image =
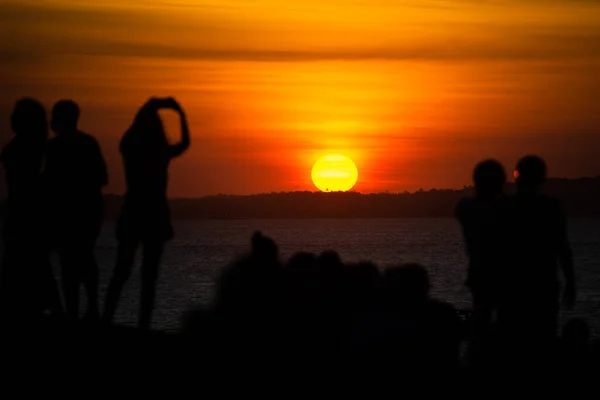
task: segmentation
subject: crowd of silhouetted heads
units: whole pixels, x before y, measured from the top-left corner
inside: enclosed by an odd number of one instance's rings
[[[521,347],[492,323],[487,338],[485,355],[471,356],[468,347],[473,338],[476,310],[458,310],[452,305],[431,297],[428,270],[422,265],[409,263],[391,267],[381,268],[370,262],[344,263],[335,251],[326,251],[320,254],[298,252],[285,261],[279,257],[277,244],[257,231],[252,238],[250,252],[229,265],[218,280],[217,291],[213,304],[190,311],[183,316],[180,335],[204,355],[215,354],[224,357],[267,360],[282,363],[292,360],[323,360],[340,359],[364,363],[373,362],[399,370],[437,372],[467,370],[478,372],[501,368],[521,369],[546,367],[553,370],[580,371],[599,357],[588,326],[582,318],[571,319],[557,334],[553,343],[543,348],[544,353]],[[521,331],[523,340],[528,339],[528,332]]]
[[[169,161],[185,152],[191,143],[184,112],[175,99],[151,99],[143,105],[120,143],[128,189],[117,225],[118,255],[102,313],[98,304],[98,268],[93,253],[103,218],[102,188],[109,180],[100,147],[92,136],[78,130],[79,106],[70,100],[56,103],[49,125],[42,104],[30,98],[17,102],[12,117],[13,140],[4,148],[1,157],[8,183],[8,214],[3,227],[4,256],[0,288],[0,309],[3,333],[13,331],[18,339],[38,337],[29,343],[61,353],[66,347],[89,361],[91,352],[105,358],[122,357],[135,349],[148,356],[166,348],[165,355],[206,360],[259,360],[274,367],[326,359],[397,370],[445,372],[468,367],[475,373],[495,368],[512,370],[545,367],[560,371],[580,371],[600,361],[588,324],[580,318],[559,326],[560,298],[569,309],[576,301],[575,275],[564,210],[559,202],[543,194],[542,188],[548,171],[543,160],[535,156],[522,157],[515,169],[517,194],[505,195],[506,174],[503,166],[495,160],[482,161],[474,169],[475,196],[463,199],[456,207],[456,217],[461,225],[469,261],[466,285],[472,294],[473,308],[466,312],[431,296],[429,274],[424,266],[412,263],[383,268],[368,261],[347,263],[333,250],[316,254],[302,251],[283,261],[276,241],[258,231],[250,238],[249,252],[233,261],[219,277],[213,303],[184,313],[177,333],[163,333],[151,330],[156,284],[164,244],[174,235],[166,196]],[[124,285],[131,275],[136,251],[140,244],[143,248],[141,305],[138,330],[111,325]],[[180,113],[182,137],[181,143],[169,145],[158,112],[163,107]],[[58,254],[61,265],[61,293],[47,258],[52,251]],[[79,310],[79,286],[85,288],[87,308],[82,319]],[[558,272],[564,274],[564,288],[559,285]],[[48,141],[50,126],[56,135]]]
[[[214,304],[210,307],[193,311],[184,318],[183,334],[201,338],[201,343],[220,343],[222,352],[232,351],[236,354],[251,352],[297,357],[354,354],[362,356],[390,357],[416,367],[418,363],[429,365],[451,365],[457,361],[459,343],[463,334],[459,316],[452,306],[430,299],[428,276],[424,268],[415,264],[389,269],[382,273],[375,264],[367,262],[344,264],[336,252],[327,251],[320,254],[298,253],[284,263],[280,260],[276,244],[270,239],[257,232],[252,239],[252,250],[229,267],[220,278]]]

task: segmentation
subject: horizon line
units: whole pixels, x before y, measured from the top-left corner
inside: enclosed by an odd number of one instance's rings
[[[394,191],[389,190],[374,192],[360,192],[355,190],[341,191],[334,191],[326,192],[318,190],[294,190],[280,191],[260,192],[243,194],[229,193],[216,193],[197,196],[192,196],[188,197],[184,196],[178,196],[170,197],[169,200],[196,200],[206,198],[223,196],[246,197],[279,194],[308,193],[315,194],[336,194],[349,193],[361,195],[397,195],[414,194],[422,192],[441,191],[462,191],[471,189],[475,186],[472,184],[468,185],[465,185],[461,188],[434,188],[414,190]],[[600,174],[592,176],[583,176],[575,178],[561,177],[548,177],[547,180],[571,180],[600,179]],[[103,197],[123,197],[125,193],[120,194],[114,193],[105,193]],[[507,186],[515,183],[515,182],[511,180],[506,182]]]
[[[325,192],[318,190],[297,190],[281,191],[261,192],[246,194],[224,193],[216,193],[190,197],[180,196],[169,197],[168,201],[187,200],[197,200],[205,198],[224,196],[241,197],[246,197],[268,195],[302,193],[321,194],[338,194],[349,193],[360,195],[410,195],[423,192],[440,191],[462,191],[471,189],[475,186],[471,185],[465,185],[461,188],[436,188],[422,189],[411,191],[393,191],[361,192],[354,190],[329,192]],[[575,178],[561,177],[548,177],[547,180],[569,180],[571,181],[600,179],[600,174],[592,176],[583,176]],[[117,193],[112,192],[108,193],[103,193],[103,197],[124,197],[125,193]],[[513,180],[505,182],[508,186],[515,183]],[[7,199],[7,197],[0,198],[0,203],[4,203]]]

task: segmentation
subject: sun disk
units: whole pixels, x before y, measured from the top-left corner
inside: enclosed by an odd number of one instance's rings
[[[312,178],[313,182],[318,189],[322,191],[348,191],[356,184],[358,177],[358,173],[357,168],[353,161],[344,155],[336,154],[329,154],[319,159],[314,165],[312,169]]]

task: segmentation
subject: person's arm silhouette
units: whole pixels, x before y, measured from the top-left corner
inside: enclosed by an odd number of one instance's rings
[[[561,208],[560,218],[559,233],[558,261],[563,271],[565,282],[565,289],[563,299],[566,307],[570,309],[573,308],[576,300],[576,288],[575,277],[572,253],[570,242],[568,236],[566,216]]]
[[[190,146],[190,140],[189,129],[186,116],[183,110],[178,102],[174,98],[170,98],[166,100],[167,107],[172,109],[179,113],[180,117],[181,125],[181,141],[177,144],[169,146],[169,156],[173,158],[177,157],[184,153]]]
[[[168,146],[168,157],[173,158],[177,157],[184,153],[190,147],[190,138],[189,129],[186,116],[179,103],[173,97],[165,98],[159,98],[153,97],[145,104],[138,115],[144,115],[144,113],[154,113],[161,109],[170,109],[175,111],[179,114],[181,123],[181,141],[176,144]]]
[[[91,153],[92,159],[92,164],[96,174],[97,184],[102,187],[108,185],[108,175],[106,163],[101,150],[100,146],[95,139],[92,144],[93,146]]]

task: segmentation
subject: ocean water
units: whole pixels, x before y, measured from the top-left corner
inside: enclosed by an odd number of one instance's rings
[[[174,222],[176,237],[167,244],[159,279],[154,324],[155,328],[172,330],[178,328],[182,313],[194,305],[209,303],[214,293],[216,277],[229,262],[249,249],[251,235],[257,229],[276,240],[285,259],[295,252],[303,250],[317,252],[332,249],[337,251],[345,261],[371,260],[384,267],[405,262],[419,262],[429,269],[433,296],[450,302],[459,308],[470,308],[470,296],[464,285],[467,261],[459,226],[453,219],[315,219],[311,220],[210,220]],[[579,288],[579,301],[575,310],[561,314],[563,319],[578,316],[586,317],[596,333],[600,333],[600,219],[572,219],[569,224],[569,233],[573,248]],[[102,300],[114,265],[117,244],[114,237],[114,224],[106,222],[99,240],[96,254],[100,267]],[[138,253],[138,261],[130,282],[126,285],[116,318],[116,322],[134,325],[137,320],[140,282]]]

